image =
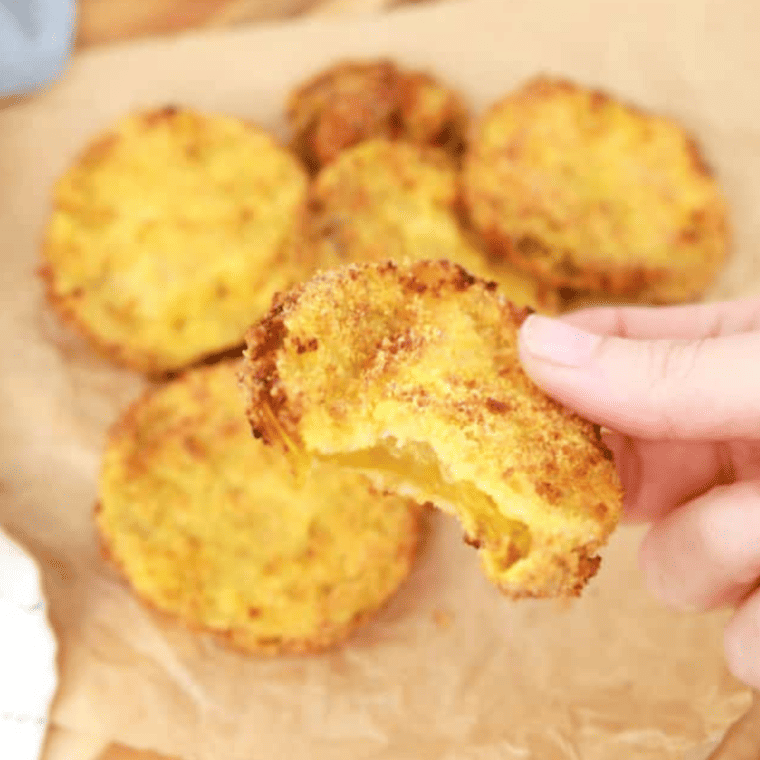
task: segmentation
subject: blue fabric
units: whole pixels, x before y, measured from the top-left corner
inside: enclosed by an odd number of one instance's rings
[[[71,52],[75,17],[74,0],[0,0],[0,95],[24,94],[49,84],[61,75]]]

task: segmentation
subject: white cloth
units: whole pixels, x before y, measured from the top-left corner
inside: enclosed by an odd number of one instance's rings
[[[40,756],[47,728],[49,711],[57,686],[56,652],[57,645],[48,621],[38,567],[29,555],[0,531],[0,752],[3,760],[37,760]]]

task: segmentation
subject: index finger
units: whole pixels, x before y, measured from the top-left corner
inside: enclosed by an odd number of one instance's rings
[[[694,339],[723,336],[760,330],[760,298],[753,298],[704,304],[666,307],[607,307],[589,308],[562,315],[562,320],[576,327],[597,334],[636,339]]]

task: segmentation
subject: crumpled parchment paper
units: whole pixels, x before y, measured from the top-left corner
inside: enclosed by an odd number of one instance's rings
[[[238,114],[280,131],[285,92],[302,78],[341,56],[387,54],[409,64],[431,68],[465,90],[477,111],[536,72],[552,72],[602,87],[649,109],[673,114],[696,134],[729,195],[734,231],[734,254],[712,298],[760,293],[760,103],[757,9],[749,0],[615,3],[588,0],[517,3],[475,0],[431,5],[377,17],[224,31],[97,51],[75,57],[69,77],[44,95],[0,112],[0,311],[2,412],[0,422],[0,522],[39,559],[59,642],[61,685],[52,715],[57,728],[191,760],[344,760],[606,760],[613,758],[698,760],[749,703],[749,691],[729,675],[722,661],[721,630],[728,614],[679,615],[663,611],[643,590],[635,558],[643,527],[622,527],[607,548],[599,574],[578,602],[508,602],[487,584],[455,523],[439,515],[431,519],[426,544],[412,577],[383,613],[337,652],[321,656],[264,660],[231,654],[205,639],[156,621],[139,606],[99,558],[91,518],[100,454],[107,426],[145,385],[139,377],[106,365],[48,311],[35,273],[52,182],[90,137],[128,109],[171,102]],[[51,741],[46,760],[69,760]]]

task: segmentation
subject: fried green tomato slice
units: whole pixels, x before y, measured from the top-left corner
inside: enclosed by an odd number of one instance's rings
[[[413,562],[419,534],[420,508],[408,499],[380,492],[363,476],[328,463],[318,465],[300,483],[294,477],[284,454],[252,438],[236,377],[239,362],[225,362],[195,369],[147,393],[114,427],[104,454],[96,519],[105,552],[144,603],[192,628],[212,632],[238,650],[257,653],[315,652],[338,644],[385,603],[406,577]]]
[[[461,157],[469,118],[467,107],[459,94],[429,74],[404,68],[387,59],[342,61],[299,85],[289,97],[286,114],[292,135],[293,146],[313,173],[332,161],[345,149],[371,138],[404,139],[419,145],[440,148],[455,161]]]
[[[439,150],[421,147],[408,142],[374,138],[346,150],[317,174],[309,191],[309,200],[293,258],[298,261],[303,271],[312,273],[351,263],[393,260],[449,259],[481,277],[498,282],[503,293],[513,302],[548,312],[554,311],[555,300],[536,278],[516,268],[502,259],[490,257],[460,222],[457,172]]]
[[[601,441],[598,428],[561,407],[536,387],[524,372],[518,359],[517,332],[526,314],[498,294],[497,288],[447,261],[406,263],[356,264],[321,274],[277,299],[270,313],[249,331],[242,375],[253,433],[271,445],[287,452],[304,471],[308,460],[336,463],[366,474],[393,491],[436,506],[460,519],[468,541],[478,548],[486,575],[510,598],[576,596],[600,564],[598,552],[616,525],[621,509],[621,488],[611,454]]]
[[[729,240],[726,202],[694,139],[673,120],[641,111],[603,93],[559,79],[539,77],[494,105],[476,124],[463,169],[464,196],[471,221],[495,255],[499,255],[541,278],[551,287],[624,295],[641,302],[666,303],[694,300],[712,283],[726,259]]]
[[[168,108],[128,115],[91,143],[57,182],[43,252],[47,296],[60,313],[88,336],[94,346],[115,362],[154,375],[166,374],[241,344],[246,327],[266,311],[274,292],[300,280],[287,261],[297,217],[302,213],[307,187],[307,176],[297,159],[259,128],[229,116],[201,114],[188,109]]]

